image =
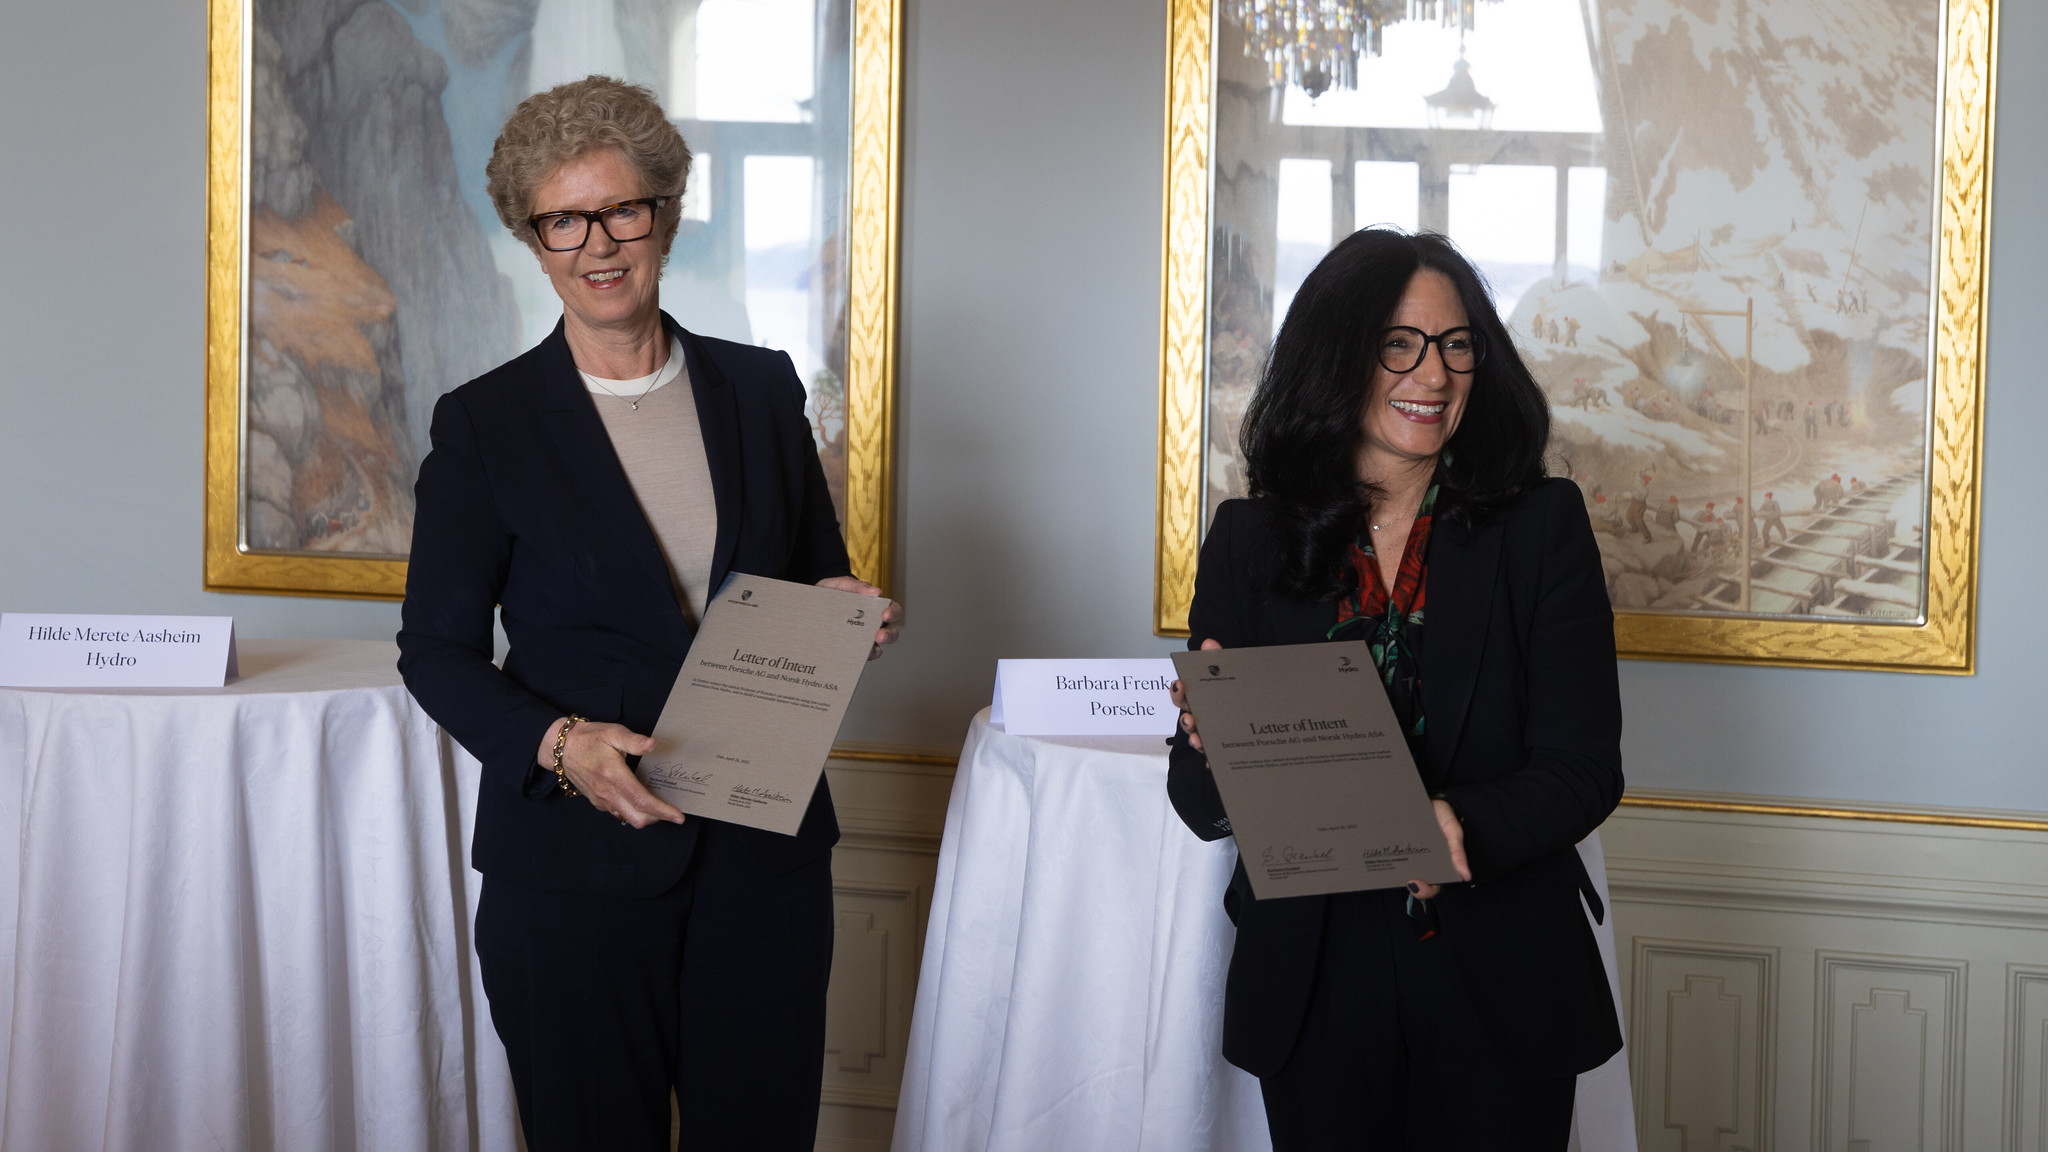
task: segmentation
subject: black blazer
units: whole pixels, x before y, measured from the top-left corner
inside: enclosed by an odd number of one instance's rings
[[[417,480],[414,534],[402,621],[399,668],[411,693],[483,766],[471,858],[483,874],[537,887],[649,897],[673,886],[687,864],[703,818],[635,830],[557,788],[554,775],[534,760],[545,729],[569,712],[647,732],[661,711],[693,639],[693,629],[677,603],[667,564],[582,382],[559,326],[534,349],[442,397],[434,411],[430,450]],[[804,407],[804,392],[785,353],[689,334],[664,313],[663,324],[682,344],[713,486],[718,522],[711,577],[714,590],[733,571],[810,583],[850,571]],[[762,863],[784,872],[820,856],[839,838],[829,792],[822,778],[796,837],[740,828]],[[502,670],[493,665],[492,610],[499,605],[510,648]]]
[[[1426,641],[1421,661],[1426,727],[1425,784],[1450,799],[1463,824],[1473,883],[1446,886],[1437,902],[1442,936],[1494,1046],[1533,1075],[1567,1076],[1598,1066],[1621,1047],[1618,1020],[1594,939],[1579,905],[1580,892],[1604,915],[1574,846],[1609,815],[1622,793],[1619,693],[1612,618],[1596,546],[1580,492],[1570,481],[1549,480],[1476,529],[1437,519],[1428,546]],[[1225,991],[1224,1054],[1231,1062],[1261,1077],[1279,1071],[1294,1048],[1314,981],[1327,897],[1254,900],[1241,860],[1224,903],[1238,929]],[[1320,642],[1336,620],[1336,603],[1296,602],[1275,591],[1279,557],[1269,538],[1273,504],[1262,498],[1221,504],[1202,549],[1190,619],[1190,649],[1213,637],[1227,648]],[[1176,734],[1168,790],[1181,817],[1204,840],[1228,835],[1228,823],[1206,759]]]

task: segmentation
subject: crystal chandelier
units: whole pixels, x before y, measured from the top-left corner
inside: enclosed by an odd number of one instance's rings
[[[1380,55],[1382,28],[1405,19],[1435,19],[1464,31],[1472,29],[1478,0],[1223,0],[1224,14],[1244,30],[1246,56],[1265,60],[1275,89],[1296,84],[1314,98],[1333,88],[1355,89],[1359,58]]]

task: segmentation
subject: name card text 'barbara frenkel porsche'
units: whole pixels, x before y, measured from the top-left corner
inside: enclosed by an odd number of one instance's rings
[[[1142,659],[1000,659],[990,721],[1013,735],[1171,735],[1179,715],[1168,694],[1175,674],[1172,662],[1164,658]]]
[[[0,685],[13,687],[108,688],[166,688],[219,687],[238,674],[232,617],[91,615],[0,613]]]

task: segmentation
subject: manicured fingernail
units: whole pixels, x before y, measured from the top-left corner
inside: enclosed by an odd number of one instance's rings
[[[1418,882],[1407,882],[1406,889],[1412,894],[1419,894],[1421,886]]]

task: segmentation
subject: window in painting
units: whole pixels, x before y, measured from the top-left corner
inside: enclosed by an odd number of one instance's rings
[[[813,380],[822,367],[810,287],[811,257],[815,247],[813,196],[816,164],[811,156],[753,156],[745,158],[744,193],[745,303],[756,342],[789,352],[802,380]]]
[[[1277,225],[1277,250],[1273,320],[1275,334],[1283,321],[1288,307],[1299,286],[1332,244],[1332,209],[1331,166],[1330,160],[1282,159],[1279,166]]]
[[[699,119],[783,123],[810,123],[816,79],[813,63],[816,8],[812,0],[704,0],[696,11],[690,82],[694,90],[694,116]]]
[[[1556,213],[1558,169],[1526,165],[1482,164],[1453,167],[1449,174],[1449,236],[1478,267],[1493,290],[1496,309],[1511,317],[1520,298],[1534,283],[1554,274],[1558,222]]]
[[[1419,197],[1419,165],[1411,161],[1358,161],[1355,166],[1353,181],[1355,197],[1354,221],[1358,227],[1388,224],[1411,232],[1418,227]]]

